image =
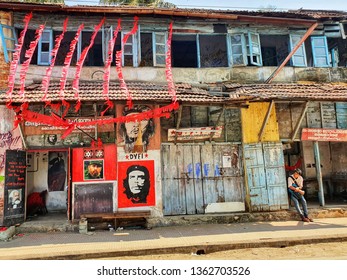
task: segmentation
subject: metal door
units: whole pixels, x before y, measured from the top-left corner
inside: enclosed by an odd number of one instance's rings
[[[239,147],[228,144],[206,144],[202,145],[180,144],[176,145],[172,144],[162,144],[162,161],[163,203],[164,215],[201,214],[209,212],[230,211],[235,207],[234,202],[244,207],[243,179],[241,175]]]
[[[284,157],[281,143],[265,143],[263,144],[259,143],[257,144],[249,144],[244,146],[244,154],[245,160],[247,181],[250,199],[250,203],[251,211],[266,211],[273,210],[288,209],[288,202],[286,180],[284,165]]]

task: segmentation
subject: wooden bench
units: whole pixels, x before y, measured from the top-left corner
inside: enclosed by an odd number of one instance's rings
[[[80,219],[86,219],[88,224],[93,223],[103,222],[107,221],[108,222],[113,221],[114,230],[122,226],[142,226],[149,229],[147,222],[147,218],[149,218],[151,214],[151,210],[145,210],[143,211],[127,211],[100,213],[84,213],[80,215]]]

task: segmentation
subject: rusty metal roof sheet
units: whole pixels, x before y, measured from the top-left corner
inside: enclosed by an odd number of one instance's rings
[[[171,96],[169,93],[167,84],[140,82],[127,82],[128,89],[134,101],[146,101],[161,102],[163,103],[171,101]],[[176,84],[177,101],[188,103],[217,103],[215,104],[226,102],[227,97],[211,95],[206,89],[195,87],[189,84]],[[103,81],[80,81],[79,90],[79,96],[81,101],[102,101],[106,99],[103,93]],[[28,85],[25,89],[25,98],[30,103],[41,102],[44,95],[41,83]],[[126,94],[122,90],[118,82],[110,82],[109,89],[109,99],[113,101],[123,101],[127,100]],[[60,83],[55,81],[50,83],[48,94],[48,99],[54,102],[61,101],[60,90]],[[71,102],[78,101],[70,81],[66,85],[64,92],[64,99]],[[19,94],[19,89],[16,87],[12,95],[12,102],[22,102],[23,100]],[[0,96],[0,103],[6,103],[8,99],[7,95],[4,91]]]
[[[225,84],[226,91],[230,93],[230,100],[237,100],[258,101],[265,100],[281,100],[294,101],[298,100],[327,101],[347,101],[347,84],[314,83],[315,84],[242,84]]]

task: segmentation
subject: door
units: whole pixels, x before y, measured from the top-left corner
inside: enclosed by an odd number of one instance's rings
[[[249,144],[244,146],[244,154],[246,169],[248,189],[249,190],[250,204],[251,211],[268,211],[273,210],[288,209],[288,201],[286,181],[286,176],[284,166],[284,157],[281,143],[259,143],[255,144]]]
[[[237,145],[225,144],[206,144],[202,145],[182,144],[162,144],[162,159],[163,163],[162,167],[163,195],[163,203],[164,215],[202,214],[206,213],[227,212],[244,211],[244,196],[243,179],[241,172],[239,148]]]

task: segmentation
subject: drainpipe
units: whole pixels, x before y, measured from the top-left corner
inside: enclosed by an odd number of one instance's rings
[[[318,23],[316,22],[309,28],[305,34],[298,43],[293,49],[282,63],[275,71],[265,82],[266,84],[270,84],[273,80],[283,68],[290,59],[304,42],[313,32],[314,30],[318,25]]]
[[[318,185],[319,189],[318,194],[320,206],[325,206],[324,194],[323,183],[321,168],[320,155],[319,150],[319,146],[318,141],[315,141],[313,142],[314,146],[314,153],[316,170]]]

